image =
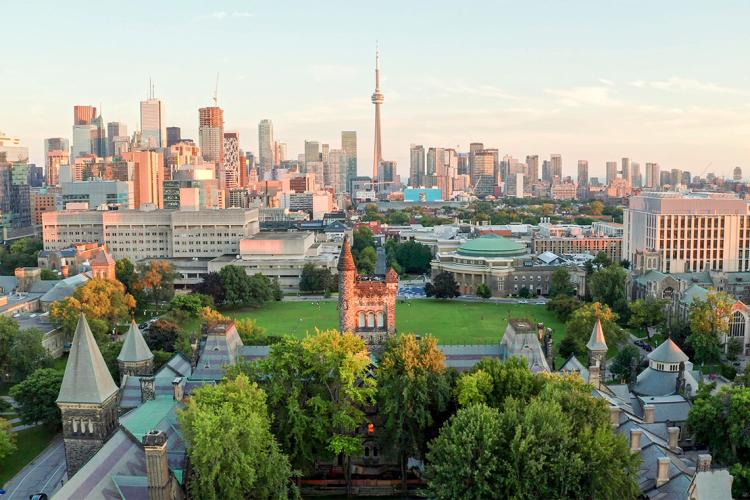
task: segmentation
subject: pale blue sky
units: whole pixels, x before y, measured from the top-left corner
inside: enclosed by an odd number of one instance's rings
[[[302,151],[305,138],[339,146],[339,130],[352,129],[358,131],[360,173],[369,174],[372,158],[372,106],[374,43],[380,39],[383,71],[383,148],[385,158],[398,160],[400,173],[407,174],[409,143],[468,149],[469,142],[479,141],[522,160],[528,154],[562,153],[565,174],[574,174],[577,159],[589,159],[591,175],[603,175],[604,162],[624,156],[701,173],[711,161],[710,171],[726,175],[738,164],[750,173],[750,1],[530,1],[526,2],[428,1],[249,1],[95,1],[38,2],[29,0],[2,4],[3,54],[0,65],[0,130],[21,138],[30,148],[32,159],[40,163],[43,137],[70,136],[73,104],[102,105],[104,121],[125,121],[132,133],[138,121],[138,101],[146,96],[149,74],[155,82],[157,96],[166,102],[167,125],[181,126],[185,137],[197,138],[198,108],[210,104],[217,70],[220,75],[219,102],[225,111],[226,129],[239,131],[243,149],[257,148],[257,123],[265,117],[273,120],[277,139],[288,144],[290,156]]]

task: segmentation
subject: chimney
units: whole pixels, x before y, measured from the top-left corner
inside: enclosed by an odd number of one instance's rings
[[[613,428],[619,428],[621,411],[620,407],[616,406],[609,406],[610,417],[610,421]]]
[[[668,446],[671,451],[675,452],[679,452],[679,443],[680,427],[667,427],[668,437]]]
[[[633,452],[638,452],[641,448],[640,444],[642,432],[642,430],[638,428],[632,428],[630,431],[630,450]]]
[[[144,402],[155,399],[155,377],[140,377],[141,398],[142,402]]]
[[[711,454],[699,454],[697,461],[696,472],[706,472],[711,470],[711,466],[712,458]]]
[[[182,401],[184,394],[184,377],[177,377],[172,381],[173,389],[173,396],[174,400],[178,401]]]
[[[658,458],[657,468],[656,487],[658,488],[670,481],[669,480],[669,468],[671,461],[669,457],[663,456]]]
[[[651,424],[655,423],[655,409],[654,405],[650,404],[646,404],[643,406],[644,412],[644,423]]]
[[[170,483],[170,473],[168,464],[167,445],[167,437],[164,432],[157,430],[152,430],[143,437],[143,442],[146,458],[147,478],[150,500],[159,500],[168,498],[167,493]]]
[[[589,367],[589,371],[588,384],[592,386],[597,390],[600,386],[600,369],[598,364]]]

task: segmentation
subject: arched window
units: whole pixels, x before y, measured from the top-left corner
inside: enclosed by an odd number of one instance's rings
[[[365,313],[363,312],[359,312],[358,319],[358,327],[360,327],[361,328],[366,326],[365,317]]]
[[[372,328],[375,326],[375,317],[374,313],[370,312],[367,316],[367,327]]]
[[[662,294],[662,298],[665,299],[672,299],[674,293],[674,289],[672,287],[668,287],[666,288],[665,288]]]
[[[739,311],[735,311],[732,316],[730,323],[730,336],[744,338],[745,334],[746,324],[746,319],[744,314]]]
[[[384,316],[383,312],[378,312],[376,318],[376,324],[378,328],[382,328],[384,325]]]

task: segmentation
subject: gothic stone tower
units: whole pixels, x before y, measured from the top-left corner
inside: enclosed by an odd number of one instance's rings
[[[608,349],[603,332],[601,322],[598,318],[592,331],[590,339],[586,345],[588,352],[588,366],[599,366],[601,375],[604,376],[606,364],[606,357]]]
[[[358,275],[348,239],[345,238],[338,263],[339,281],[339,305],[340,321],[339,328],[341,332],[353,332],[364,338],[370,348],[375,350],[379,349],[388,337],[396,332],[396,298],[398,291],[398,274],[391,268],[386,275]]]
[[[127,333],[120,353],[117,358],[120,373],[122,378],[126,376],[147,376],[152,374],[153,370],[153,355],[145,341],[142,334],[134,320],[133,320]]]
[[[81,313],[73,340],[60,391],[56,402],[62,412],[62,422],[68,477],[72,477],[104,444],[116,429],[117,421],[117,405],[118,389],[109,372],[84,315]]]

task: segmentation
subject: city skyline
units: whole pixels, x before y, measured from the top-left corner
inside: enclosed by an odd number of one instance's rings
[[[747,68],[737,65],[736,56],[749,42],[741,34],[746,5],[736,4],[735,16],[700,7],[700,3],[662,3],[645,13],[646,2],[612,7],[583,2],[569,8],[547,3],[543,8],[481,5],[483,15],[472,19],[472,30],[459,31],[460,43],[428,33],[415,42],[399,29],[411,24],[414,34],[423,34],[427,27],[460,27],[472,12],[472,5],[429,11],[412,6],[397,12],[394,3],[384,2],[381,10],[364,19],[365,7],[299,12],[316,21],[307,27],[294,13],[277,21],[273,16],[281,7],[228,2],[210,8],[192,4],[153,5],[142,19],[144,31],[161,24],[164,29],[145,39],[131,39],[117,51],[129,68],[104,74],[67,70],[85,38],[107,35],[109,41],[131,30],[108,9],[96,15],[83,9],[36,8],[15,4],[5,7],[9,19],[35,19],[34,28],[56,37],[45,64],[39,64],[39,42],[30,37],[10,55],[2,71],[7,90],[0,98],[3,115],[0,130],[29,146],[32,163],[43,164],[43,139],[50,136],[71,139],[70,107],[81,104],[99,103],[104,122],[124,122],[130,132],[140,129],[139,103],[149,96],[148,76],[155,82],[154,96],[165,104],[167,126],[181,127],[183,136],[198,140],[196,110],[212,104],[216,70],[221,74],[217,101],[225,113],[225,131],[239,131],[241,148],[258,153],[258,124],[264,117],[273,121],[277,140],[288,144],[290,158],[303,151],[304,139],[336,144],[341,130],[355,130],[360,136],[359,175],[369,175],[373,149],[373,117],[368,95],[372,87],[372,51],[377,37],[382,47],[382,80],[389,93],[389,106],[383,110],[383,158],[397,161],[401,177],[408,177],[410,143],[465,150],[474,140],[513,156],[562,154],[564,174],[575,177],[577,160],[588,160],[590,176],[604,177],[606,162],[628,157],[640,163],[658,162],[663,170],[678,168],[700,175],[708,171],[730,177],[735,166],[747,167],[750,149],[747,143],[750,77]],[[187,79],[177,72],[181,59],[135,57],[149,46],[166,43],[170,36],[199,28],[214,37],[222,52]],[[257,47],[258,38],[283,25],[298,27],[285,39]],[[187,37],[180,37],[180,53],[204,59],[207,49]],[[63,29],[72,16],[91,27],[84,35]],[[681,25],[658,25],[660,17],[668,15],[679,4]],[[258,78],[253,65],[275,64],[274,79]],[[312,37],[312,27],[335,22],[339,32]],[[482,30],[496,21],[502,13],[504,30]],[[379,31],[386,19],[393,24],[384,38]],[[42,77],[50,72],[68,75],[64,79]],[[22,23],[9,23],[11,38]]]

